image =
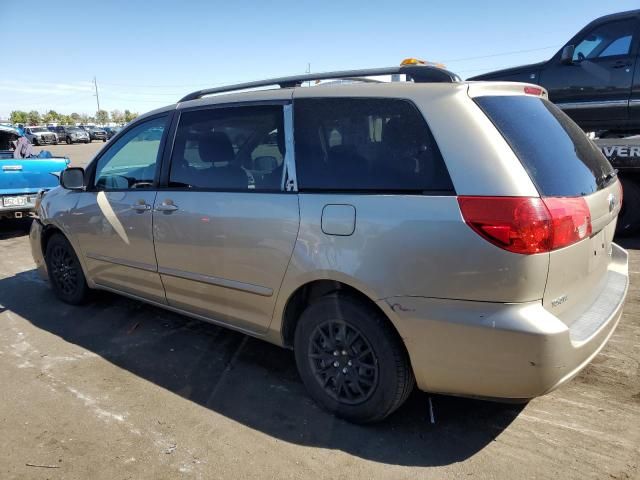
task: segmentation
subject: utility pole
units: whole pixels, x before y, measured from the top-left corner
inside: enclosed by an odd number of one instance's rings
[[[95,93],[97,104],[97,111],[100,111],[99,97],[98,93],[98,89],[96,77],[94,75],[94,81]]]

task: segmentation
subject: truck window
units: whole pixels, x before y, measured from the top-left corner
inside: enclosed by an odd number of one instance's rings
[[[606,23],[597,27],[586,35],[582,40],[577,43],[574,53],[573,60],[577,61],[621,55],[629,55],[633,39],[636,23],[637,22],[633,19],[619,21]]]

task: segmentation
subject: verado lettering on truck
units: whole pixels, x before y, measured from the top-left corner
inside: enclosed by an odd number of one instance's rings
[[[640,146],[601,146],[600,148],[602,152],[607,158],[628,157],[640,157]]]

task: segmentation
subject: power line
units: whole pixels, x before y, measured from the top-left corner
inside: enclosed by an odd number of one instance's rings
[[[551,45],[553,46],[540,47],[540,48],[512,51],[493,54],[487,55],[470,57],[462,58],[447,60],[442,60],[441,63],[452,63],[473,60],[479,59],[490,58],[515,54],[525,53],[545,50],[559,48],[559,45]]]

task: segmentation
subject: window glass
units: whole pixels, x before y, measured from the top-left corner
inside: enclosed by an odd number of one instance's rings
[[[414,105],[404,100],[363,98],[359,99],[329,98],[295,100],[294,105],[296,167],[299,190],[368,191],[407,191],[417,193],[431,192],[452,193],[453,187],[442,157],[423,117]]]
[[[635,20],[623,20],[625,21],[613,22],[602,25],[593,30],[581,41],[577,45],[574,52],[573,60],[575,61],[619,55],[629,55],[635,27]]]
[[[175,187],[229,190],[237,190],[280,191],[284,158],[284,134],[283,111],[281,106],[254,106],[246,107],[207,109],[182,113],[175,140],[171,161],[169,185]]]
[[[94,184],[97,188],[105,190],[137,188],[149,188],[153,186],[161,139],[164,131],[167,117],[162,117],[144,122],[130,130],[107,150],[100,158],[97,165]]]
[[[603,188],[612,180],[613,168],[596,146],[572,120],[557,107],[549,102],[537,97],[520,95],[516,96],[487,96],[474,99],[502,134],[522,163],[542,196],[580,196],[587,195]]]

